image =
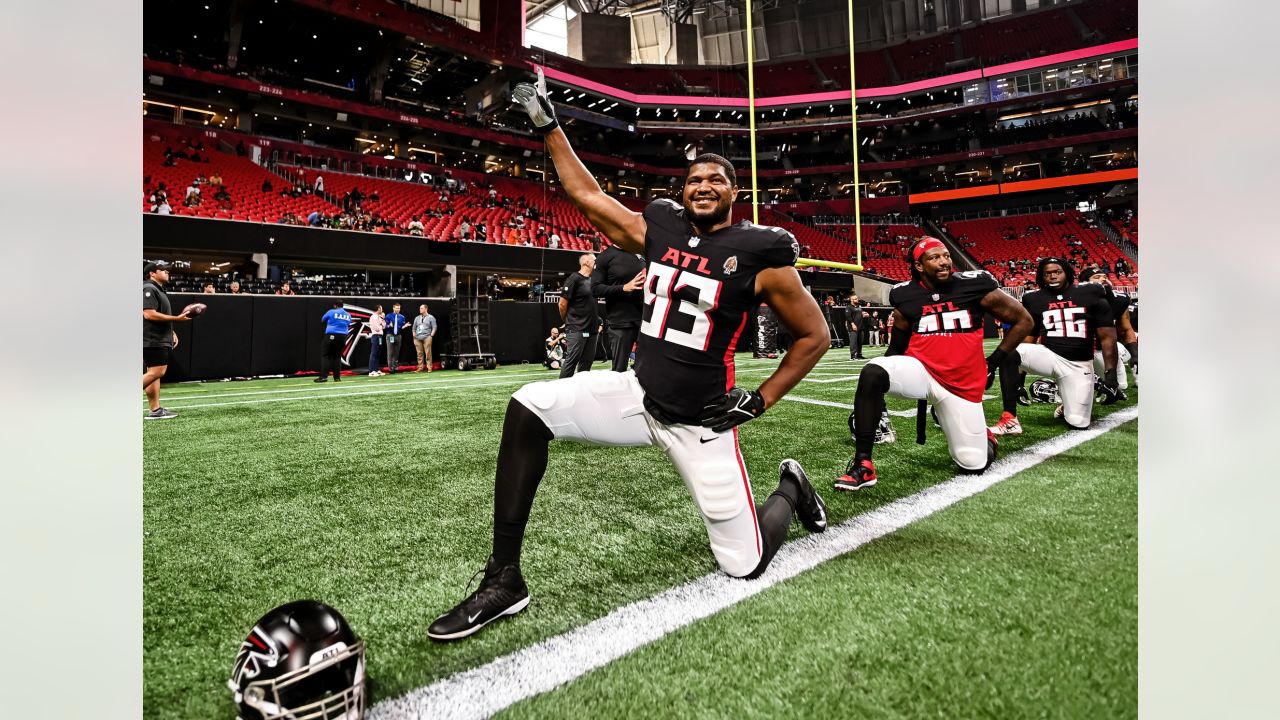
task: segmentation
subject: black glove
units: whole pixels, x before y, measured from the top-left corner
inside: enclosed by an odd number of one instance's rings
[[[995,378],[1000,366],[1007,357],[1007,352],[997,347],[986,360],[987,368],[987,375],[986,388],[990,389],[994,382]]]
[[[519,83],[513,91],[512,101],[521,105],[529,116],[534,125],[535,129],[544,134],[549,132],[558,126],[555,111],[548,94],[544,75],[540,66],[536,72],[537,78],[535,83]]]
[[[1097,383],[1095,388],[1097,396],[1097,400],[1103,405],[1110,405],[1127,398],[1118,385],[1118,376],[1116,368],[1111,368],[1106,371],[1104,377]]]
[[[765,403],[759,392],[746,390],[734,386],[721,401],[704,407],[699,418],[702,426],[711,428],[716,432],[723,432],[754,418],[759,417],[765,410]]]

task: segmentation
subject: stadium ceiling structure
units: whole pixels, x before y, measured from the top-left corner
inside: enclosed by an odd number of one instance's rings
[[[534,20],[564,2],[576,12],[615,15],[629,15],[658,8],[671,23],[687,23],[695,13],[701,12],[713,18],[745,13],[746,0],[528,0],[526,8],[526,24]],[[755,0],[752,7],[758,11],[773,9],[779,6],[781,0]]]

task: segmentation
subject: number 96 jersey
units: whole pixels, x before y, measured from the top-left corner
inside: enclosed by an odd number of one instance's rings
[[[1105,287],[1099,284],[1083,283],[1074,285],[1061,292],[1049,288],[1027,292],[1023,298],[1023,304],[1035,322],[1030,337],[1041,337],[1041,344],[1064,359],[1076,361],[1091,360],[1094,354],[1097,327],[1114,327],[1115,322]]]
[[[781,228],[756,225],[745,221],[702,235],[687,220],[685,208],[670,199],[660,199],[649,204],[643,213],[647,225],[645,252],[647,268],[641,329],[637,341],[636,376],[646,395],[646,406],[657,406],[658,416],[676,422],[694,424],[704,406],[719,401],[734,384],[734,355],[749,317],[760,304],[755,289],[756,274],[765,269],[795,265],[800,247],[792,234]]]

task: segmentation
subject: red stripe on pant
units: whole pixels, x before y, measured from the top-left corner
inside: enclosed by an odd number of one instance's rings
[[[757,555],[762,554],[760,529],[752,492],[749,482],[748,476],[740,450],[738,442],[738,430],[735,426],[732,430],[735,450],[735,455],[746,493],[749,508],[753,518],[753,523],[755,527],[755,537],[756,541]]]

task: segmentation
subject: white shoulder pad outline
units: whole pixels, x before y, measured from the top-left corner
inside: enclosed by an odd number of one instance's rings
[[[954,276],[966,279],[975,279],[979,278],[983,275],[988,275],[994,282],[995,278],[990,273],[984,269],[976,269],[974,270],[967,270],[956,272]]]
[[[664,204],[669,205],[673,208],[678,210],[682,210],[683,206],[679,203],[669,198],[660,198],[653,201],[652,204]]]
[[[912,280],[907,280],[898,283],[892,286],[891,290],[907,286],[911,284]]]

